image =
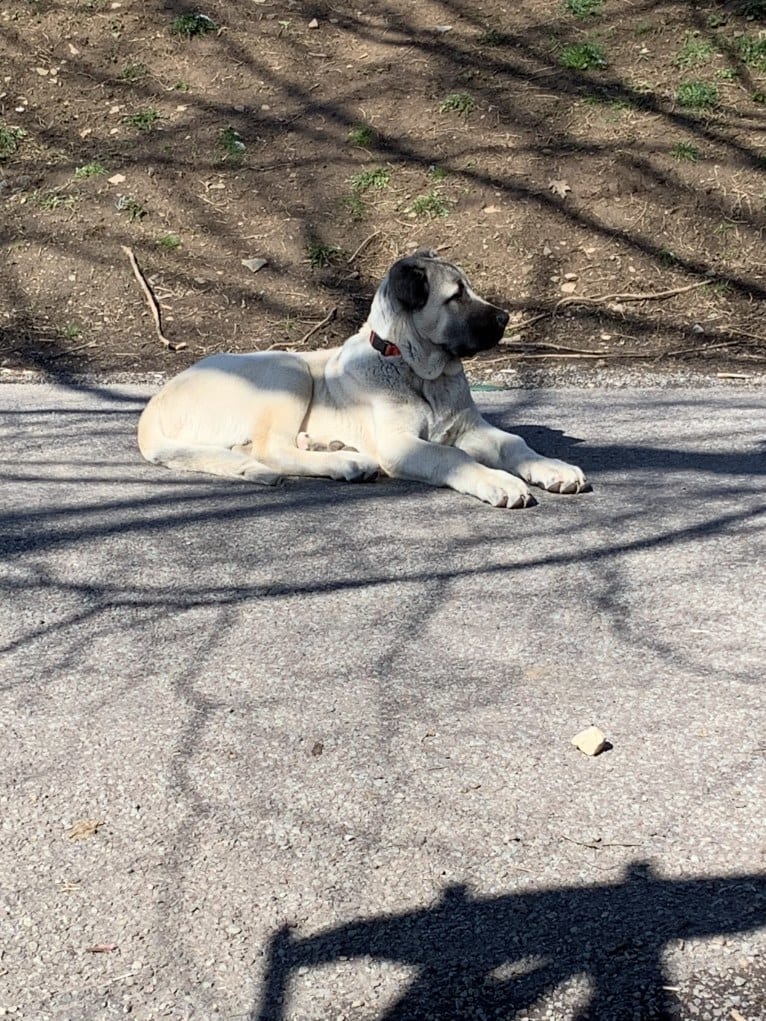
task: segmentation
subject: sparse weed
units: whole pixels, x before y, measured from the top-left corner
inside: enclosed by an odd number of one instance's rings
[[[160,248],[167,251],[172,251],[181,246],[181,240],[177,235],[171,234],[165,234],[156,239],[155,244]]]
[[[366,214],[366,209],[363,201],[359,194],[355,193],[343,198],[343,203],[349,211],[352,219],[358,221],[364,219]]]
[[[564,67],[574,70],[583,70],[600,69],[607,66],[606,54],[600,44],[592,42],[585,42],[578,44],[574,44],[564,48],[561,52],[561,62]]]
[[[439,112],[443,113],[448,112],[456,112],[467,117],[475,108],[475,103],[471,96],[466,93],[453,93],[446,97],[439,107]]]
[[[376,168],[362,171],[351,178],[351,184],[353,189],[358,192],[364,191],[370,188],[382,189],[389,184],[391,177],[390,171],[384,168]]]
[[[312,268],[325,268],[329,266],[338,259],[342,251],[340,247],[336,245],[329,245],[318,242],[312,242],[307,249],[308,260]]]
[[[438,218],[442,218],[449,215],[449,203],[444,197],[433,191],[425,195],[420,196],[413,201],[410,207],[410,211],[419,217]]]
[[[506,44],[510,41],[508,35],[490,27],[477,36],[477,43],[482,46],[501,46]]]
[[[747,36],[739,37],[738,44],[738,49],[740,57],[745,64],[754,69],[760,71],[766,71],[766,37],[755,38]]]
[[[141,131],[148,131],[152,130],[155,124],[160,118],[159,114],[154,108],[149,108],[130,115],[127,115],[122,118],[123,123],[129,126],[134,127]]]
[[[727,82],[732,82],[737,81],[739,77],[739,71],[735,68],[730,67],[719,69],[715,74],[715,78],[720,81]]]
[[[125,82],[135,82],[145,78],[148,72],[146,66],[142,63],[138,62],[129,64],[122,70],[121,79]]]
[[[9,126],[0,121],[0,160],[7,158],[15,153],[18,149],[22,141],[27,135],[26,131],[22,128]]]
[[[206,15],[199,13],[186,13],[176,17],[172,23],[171,28],[171,32],[188,38],[204,35],[217,29],[217,25],[214,20]]]
[[[246,146],[237,130],[230,126],[221,130],[218,137],[219,145],[224,150],[224,159],[229,159],[233,161],[241,159],[246,150]]]
[[[428,170],[428,175],[431,180],[435,182],[440,182],[446,179],[448,175],[448,171],[444,168],[436,165],[431,165]]]
[[[701,156],[700,151],[697,147],[690,143],[680,142],[675,145],[671,151],[671,155],[678,161],[697,162]]]
[[[106,169],[100,162],[92,162],[75,169],[74,176],[78,179],[86,179],[91,177],[103,175],[106,171]]]
[[[361,124],[355,126],[348,131],[348,139],[351,144],[363,147],[368,147],[374,142],[375,136],[375,130],[369,125],[365,124]]]
[[[683,46],[676,59],[677,66],[687,69],[707,62],[714,52],[712,45],[706,40],[690,37],[687,38]]]
[[[62,327],[59,332],[60,332],[61,336],[68,340],[73,340],[81,336],[82,330],[78,325],[69,323]]]
[[[118,211],[127,213],[130,221],[132,222],[143,219],[147,215],[147,210],[136,200],[127,196],[119,196],[115,204]]]
[[[584,18],[601,14],[602,12],[603,0],[565,0],[565,8],[577,18]]]
[[[183,92],[188,92],[190,89],[190,84],[184,81],[180,80],[173,85],[173,90]]]
[[[41,209],[48,211],[55,211],[62,208],[66,208],[71,209],[78,202],[78,197],[74,195],[64,195],[58,192],[51,192],[39,196],[38,203]]]
[[[677,100],[680,106],[692,109],[711,109],[718,105],[719,93],[717,87],[704,82],[688,81],[680,84],[677,94]]]

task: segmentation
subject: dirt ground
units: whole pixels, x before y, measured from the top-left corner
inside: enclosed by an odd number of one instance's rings
[[[392,260],[419,244],[433,246],[466,269],[478,291],[513,310],[504,344],[472,369],[485,377],[512,365],[536,363],[691,365],[711,371],[758,374],[766,363],[762,302],[766,292],[766,2],[663,2],[659,0],[550,0],[546,2],[358,0],[352,5],[286,0],[205,1],[203,5],[105,0],[2,0],[0,30],[0,370],[41,369],[50,374],[176,371],[210,351],[338,344],[360,325],[378,281]],[[170,347],[163,346],[124,247],[132,249],[159,302]]]

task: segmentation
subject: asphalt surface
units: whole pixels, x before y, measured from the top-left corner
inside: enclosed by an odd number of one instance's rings
[[[763,390],[723,384],[703,390],[542,390],[476,394],[498,425],[515,426],[538,450],[582,464],[594,492],[575,497],[541,494],[536,508],[498,511],[448,491],[389,481],[360,485],[293,479],[276,490],[174,473],[141,462],[133,438],[146,387],[1,386],[0,573],[0,1015],[47,1021],[243,1018],[258,1021],[517,1019],[761,1019],[766,1017],[766,581],[766,401]],[[578,752],[569,739],[593,722],[613,746],[595,759]]]

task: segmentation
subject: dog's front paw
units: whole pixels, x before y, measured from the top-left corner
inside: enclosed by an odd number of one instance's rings
[[[373,459],[361,454],[348,454],[344,453],[343,459],[339,473],[336,478],[352,482],[370,481],[376,478],[380,467]]]
[[[522,474],[523,478],[531,484],[552,492],[568,494],[578,493],[590,488],[583,471],[578,467],[556,459],[540,458],[525,465]]]
[[[478,499],[495,507],[520,508],[526,507],[533,502],[526,485],[519,479],[501,470],[487,469],[482,472],[482,476],[473,493]]]

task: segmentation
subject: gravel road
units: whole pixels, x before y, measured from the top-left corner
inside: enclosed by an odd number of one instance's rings
[[[536,448],[583,465],[594,491],[576,498],[547,495],[527,511],[494,510],[455,493],[389,481],[357,486],[294,479],[275,489],[171,473],[140,461],[133,434],[147,385],[1,385],[0,572],[0,1015],[37,1021],[82,1021],[237,1018],[253,1021],[539,1021],[762,1020],[766,1015],[766,744],[764,565],[766,512],[766,405],[763,389],[723,382],[706,387],[554,389],[477,393],[496,423],[517,428]],[[612,747],[593,759],[575,750],[570,737],[592,723],[602,728]]]

